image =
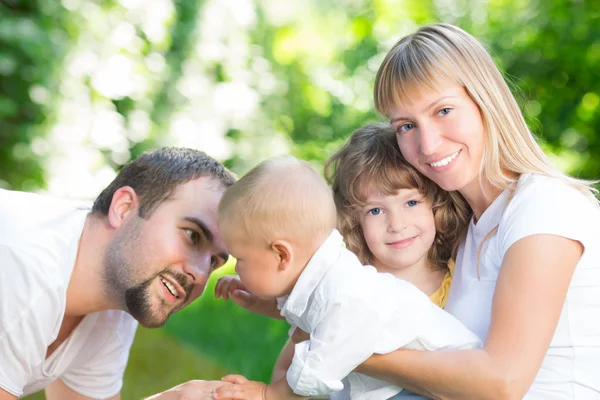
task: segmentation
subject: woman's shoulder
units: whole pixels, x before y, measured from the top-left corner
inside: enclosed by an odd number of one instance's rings
[[[574,206],[584,207],[586,209],[598,209],[598,201],[594,199],[590,190],[586,192],[572,184],[565,179],[541,174],[532,174],[523,174],[519,179],[508,208],[514,208],[515,206],[526,207],[539,207],[545,205],[549,207],[561,205],[567,205],[569,210]],[[557,211],[564,212],[568,210],[557,210]]]
[[[553,234],[583,241],[587,241],[596,236],[600,220],[600,208],[590,192],[586,193],[563,179],[539,174],[528,174],[522,176],[501,218],[498,229],[499,236],[502,238],[503,248],[507,248],[520,238],[534,234]]]

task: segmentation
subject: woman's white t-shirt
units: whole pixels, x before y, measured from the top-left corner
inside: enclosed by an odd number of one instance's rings
[[[486,338],[490,322],[493,292],[504,255],[511,245],[520,239],[534,234],[552,234],[578,241],[584,246],[584,252],[575,270],[555,333],[541,367],[525,399],[600,399],[600,210],[596,204],[576,189],[557,179],[535,174],[526,174],[521,177],[512,199],[509,191],[503,192],[484,213],[476,224],[471,222],[467,235],[459,249],[455,272],[446,310],[455,316],[482,339]],[[480,276],[478,280],[476,262],[479,245],[497,225],[497,232],[486,239],[480,253],[478,269]]]

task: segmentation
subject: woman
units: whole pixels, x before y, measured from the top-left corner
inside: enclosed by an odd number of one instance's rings
[[[473,216],[467,235],[460,246],[451,290],[446,308],[485,341],[483,349],[436,352],[399,351],[371,358],[360,368],[361,372],[381,378],[432,398],[571,399],[600,399],[600,212],[590,182],[573,179],[558,171],[545,156],[529,130],[515,100],[492,59],[477,40],[457,27],[436,23],[422,28],[399,41],[387,55],[377,74],[374,93],[376,109],[388,118],[396,134],[399,148],[408,162],[444,189],[458,192],[469,202]]]

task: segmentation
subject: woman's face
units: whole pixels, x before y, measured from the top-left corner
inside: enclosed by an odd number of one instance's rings
[[[484,128],[479,108],[461,85],[448,85],[434,91],[424,91],[423,95],[407,102],[396,105],[390,114],[390,121],[395,131],[400,150],[409,163],[445,190],[450,191],[457,190],[468,199],[480,191],[479,172],[484,150]]]

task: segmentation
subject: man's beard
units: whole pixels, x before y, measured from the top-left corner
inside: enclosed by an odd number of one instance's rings
[[[174,311],[175,313],[175,308],[171,308],[168,313],[162,317],[158,314],[152,312],[152,303],[150,297],[150,286],[159,275],[169,276],[174,280],[178,282],[181,287],[185,290],[186,296],[182,304],[187,304],[193,288],[193,284],[191,284],[184,274],[166,269],[164,269],[149,279],[133,287],[127,288],[125,292],[125,304],[129,313],[143,326],[147,328],[157,328],[163,326]],[[161,300],[159,304],[164,305],[164,301]]]
[[[139,221],[137,219],[128,221],[119,233],[114,236],[106,251],[104,276],[103,281],[105,294],[119,306],[133,316],[142,326],[150,328],[160,327],[165,324],[169,316],[173,311],[173,309],[163,315],[153,311],[150,287],[158,275],[165,273],[166,269],[139,283],[138,276],[143,275],[143,268],[145,261],[144,252],[140,245],[140,231],[144,220]]]
[[[152,306],[149,291],[150,293],[150,286],[156,277],[153,277],[136,286],[125,289],[125,305],[128,312],[130,314],[143,326],[147,328],[157,328],[163,326],[172,312],[172,310],[163,318],[152,311]]]

